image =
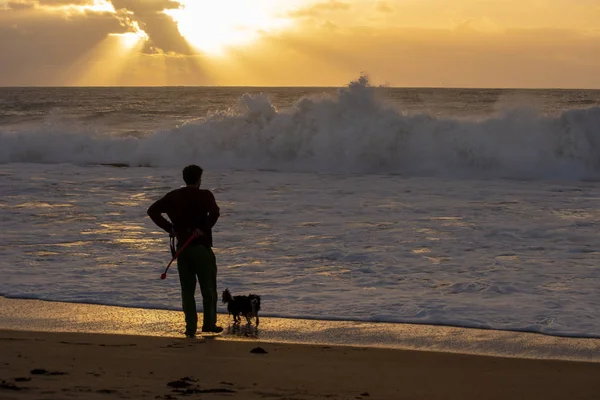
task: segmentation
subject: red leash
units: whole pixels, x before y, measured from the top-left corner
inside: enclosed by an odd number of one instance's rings
[[[192,235],[185,243],[177,252],[171,261],[170,261],[165,270],[164,273],[161,274],[160,278],[164,280],[165,278],[166,280],[167,272],[173,262],[177,259],[179,255],[193,239],[199,236],[197,229]]]

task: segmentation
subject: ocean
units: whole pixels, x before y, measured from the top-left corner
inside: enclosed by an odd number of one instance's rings
[[[536,332],[559,336],[600,337],[600,91],[587,90],[430,89],[373,87],[364,77],[341,88],[228,88],[176,87],[154,88],[0,88],[0,296],[171,310],[180,310],[179,283],[174,268],[165,281],[159,278],[170,258],[168,238],[146,215],[147,206],[167,192],[182,185],[181,168],[194,162],[205,169],[203,185],[214,193],[223,214],[214,229],[219,291],[229,288],[234,295],[254,292],[263,295],[263,316],[444,325]]]

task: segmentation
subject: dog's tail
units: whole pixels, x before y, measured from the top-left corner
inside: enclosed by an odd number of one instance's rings
[[[222,294],[222,302],[224,303],[228,303],[232,301],[233,299],[233,298],[229,290],[230,289],[225,289]]]

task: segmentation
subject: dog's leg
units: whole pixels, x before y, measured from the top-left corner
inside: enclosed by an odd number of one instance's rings
[[[259,320],[257,307],[255,302],[253,301],[251,304],[252,314],[256,319],[256,326],[257,328],[259,324]]]

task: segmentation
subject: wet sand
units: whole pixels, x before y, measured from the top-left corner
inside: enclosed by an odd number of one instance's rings
[[[216,340],[210,339],[202,340],[103,334],[12,331],[2,330],[0,334],[0,398],[5,400],[20,399],[180,399],[184,398],[209,399],[235,398],[242,399],[521,399],[529,398],[558,399],[597,399],[600,392],[600,363],[591,363],[478,356],[433,352],[339,346],[327,346]],[[251,352],[259,347],[267,353]]]

